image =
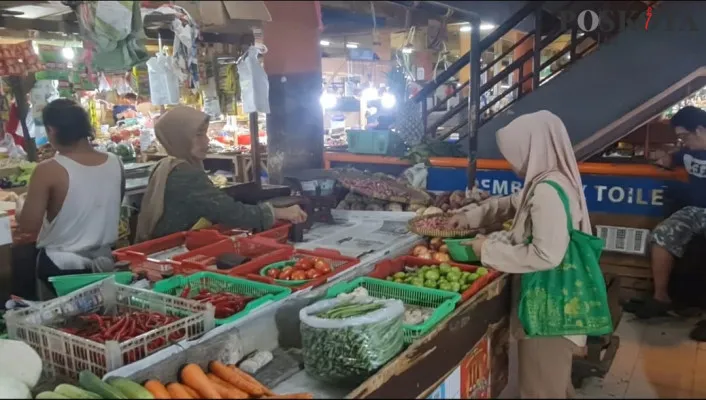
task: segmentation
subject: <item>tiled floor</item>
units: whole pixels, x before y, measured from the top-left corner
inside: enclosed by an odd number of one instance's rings
[[[604,379],[588,378],[577,392],[577,398],[625,399],[634,398],[706,398],[706,343],[700,344],[689,339],[688,335],[698,319],[689,320],[670,318],[647,322],[636,320],[632,314],[624,313],[616,333],[621,339],[620,346],[610,371]],[[510,352],[510,377],[507,387],[499,398],[517,398],[518,392],[516,377],[516,347],[511,345]]]
[[[619,349],[609,374],[603,379],[595,379],[587,380],[577,394],[581,398],[706,398],[706,343],[700,344],[689,339],[688,334],[698,319],[687,320],[670,318],[647,322],[636,320],[633,315],[625,313],[616,333],[620,336],[621,340]]]

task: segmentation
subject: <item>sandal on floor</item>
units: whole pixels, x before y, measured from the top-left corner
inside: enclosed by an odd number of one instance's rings
[[[648,319],[658,317],[667,316],[669,311],[672,309],[672,304],[660,301],[653,298],[650,298],[643,303],[636,311],[635,314],[638,318],[643,319]]]
[[[642,307],[643,307],[645,301],[641,298],[633,298],[623,303],[622,306],[624,311],[630,313],[635,313]]]

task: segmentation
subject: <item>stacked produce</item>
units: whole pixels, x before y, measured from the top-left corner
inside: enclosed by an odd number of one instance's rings
[[[423,206],[414,204],[410,205],[406,205],[401,203],[387,201],[373,198],[351,192],[349,192],[344,199],[340,201],[336,208],[342,210],[390,211],[414,211],[418,208]]]
[[[213,305],[215,309],[215,317],[219,319],[227,318],[242,311],[253,298],[239,294],[223,292],[216,293],[212,293],[206,289],[201,289],[197,295],[191,298],[194,300],[204,303],[209,303]],[[179,297],[186,298],[190,298],[191,286],[187,285],[182,290]]]
[[[424,323],[432,316],[434,309],[432,308],[416,306],[404,303],[405,310],[403,320],[404,325],[419,325]],[[337,299],[346,300],[365,301],[366,299],[376,297],[371,295],[370,295],[367,289],[361,286],[348,293],[342,293],[336,296]]]
[[[442,263],[438,265],[425,265],[420,267],[414,266],[405,266],[405,271],[397,272],[390,276],[386,277],[386,280],[401,283],[413,285],[419,287],[423,287],[461,293],[467,290],[477,279],[488,274],[489,270],[483,267],[478,267],[475,272],[463,271],[460,267],[452,266],[447,263]]]
[[[441,238],[432,238],[425,244],[419,244],[413,248],[410,254],[414,257],[442,262],[446,262],[450,261],[448,247]]]
[[[304,281],[311,280],[332,272],[332,267],[328,262],[320,258],[303,257],[296,260],[292,260],[273,264],[262,269],[260,273],[276,280],[283,281]]]
[[[439,194],[435,197],[431,206],[427,207],[420,207],[414,210],[418,215],[426,215],[439,213],[457,210],[472,204],[476,204],[489,198],[490,194],[474,187],[468,194],[466,192],[458,190],[451,192],[446,192]]]
[[[300,310],[301,329],[305,371],[316,378],[334,384],[355,385],[361,383],[401,351],[404,345],[403,326],[404,304],[398,300],[332,299],[321,301]]]
[[[23,161],[18,164],[15,164],[19,171],[14,174],[0,179],[0,188],[5,189],[28,186],[31,176],[36,166],[36,163]]]
[[[154,312],[129,312],[114,316],[108,316],[96,314],[81,315],[65,321],[58,329],[66,333],[82,337],[95,342],[102,343],[112,340],[122,342],[141,335],[150,331],[178,320],[179,318]],[[164,345],[166,340],[162,337],[157,337],[148,344],[148,350],[154,350]],[[183,329],[172,333],[168,338],[173,341],[179,341],[185,334]]]
[[[144,387],[153,398],[160,399],[246,399],[251,398],[274,399],[313,399],[312,395],[308,393],[299,393],[279,395],[275,394],[271,390],[237,367],[224,364],[218,361],[211,361],[208,366],[210,372],[206,373],[201,367],[195,364],[186,364],[179,372],[179,381],[165,384],[153,379],[145,382]]]
[[[0,398],[32,399],[30,391],[38,384],[42,371],[42,363],[41,359],[35,350],[24,342],[14,340],[0,339],[0,352],[2,360],[0,363]]]

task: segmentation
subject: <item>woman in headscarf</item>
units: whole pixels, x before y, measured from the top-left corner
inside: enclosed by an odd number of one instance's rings
[[[511,319],[511,329],[518,342],[520,397],[525,398],[567,398],[573,395],[571,376],[573,355],[586,345],[586,336],[569,336],[525,338],[517,313],[520,295],[520,274],[552,269],[560,265],[567,251],[570,239],[567,227],[567,218],[562,201],[556,189],[544,182],[553,181],[561,187],[567,196],[574,228],[589,234],[592,232],[581,180],[576,160],[566,128],[557,116],[547,111],[540,111],[535,113],[522,115],[497,132],[497,146],[516,174],[525,179],[522,191],[505,197],[493,198],[472,209],[462,211],[452,218],[451,224],[455,227],[479,228],[501,223],[514,217],[511,229],[507,232],[498,232],[487,237],[479,236],[470,243],[483,265],[507,273],[516,274],[513,281],[513,311]]]
[[[143,198],[137,226],[136,241],[139,242],[181,231],[189,230],[199,219],[203,218],[214,224],[220,224],[230,227],[264,230],[272,226],[275,220],[285,220],[296,223],[301,223],[306,219],[306,215],[299,206],[283,208],[273,208],[270,204],[248,205],[235,201],[212,184],[204,170],[203,162],[207,154],[209,140],[207,134],[209,119],[208,115],[191,107],[179,106],[167,112],[156,121],[155,128],[156,137],[169,155],[158,162],[151,175]]]

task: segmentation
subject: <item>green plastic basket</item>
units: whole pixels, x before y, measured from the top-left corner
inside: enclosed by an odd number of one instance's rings
[[[206,272],[200,272],[187,276],[179,275],[156,283],[153,288],[155,292],[178,296],[186,285],[190,285],[190,294],[195,295],[203,289],[213,292],[225,292],[253,297],[243,310],[227,318],[215,320],[217,326],[233,322],[247,315],[252,311],[268,303],[277,301],[285,298],[291,293],[291,289],[238,278],[216,273]]]
[[[260,270],[260,276],[267,276],[267,271],[271,269],[280,269],[284,268],[288,266],[294,266],[297,262],[294,260],[288,260],[284,261],[278,262],[268,265]],[[277,284],[285,286],[290,286],[294,287],[303,285],[308,283],[312,279],[300,280],[287,280],[273,279]]]
[[[405,343],[410,344],[430,332],[436,325],[453,312],[457,303],[461,301],[461,294],[435,289],[426,288],[367,277],[360,277],[349,282],[341,282],[329,288],[326,294],[325,298],[333,298],[342,293],[349,293],[359,287],[365,288],[370,296],[385,299],[399,299],[405,304],[435,309],[433,313],[424,323],[417,325],[403,325]]]
[[[115,276],[116,282],[125,285],[130,284],[133,276],[132,272],[127,271],[125,272],[100,273],[76,274],[50,277],[49,280],[52,284],[58,296],[62,296],[66,295],[91,284],[112,276]]]
[[[465,238],[463,239],[445,239],[444,242],[447,245],[450,258],[454,261],[462,263],[477,262],[479,261],[479,257],[475,253],[472,247],[463,245],[460,243],[467,241],[472,240],[472,238]]]

